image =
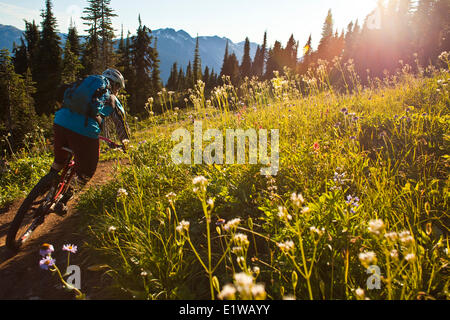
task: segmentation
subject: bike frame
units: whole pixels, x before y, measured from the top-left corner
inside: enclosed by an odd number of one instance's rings
[[[68,158],[66,166],[65,166],[61,175],[61,179],[59,182],[59,186],[58,190],[52,200],[53,202],[57,200],[59,196],[67,191],[69,185],[75,174],[75,170],[72,170],[75,165],[75,161],[71,158],[73,158],[73,152],[70,152],[70,156]],[[99,140],[101,140],[118,147],[120,147],[120,146],[116,144],[111,140],[105,137],[99,136]],[[69,171],[71,172],[70,173],[68,177],[66,177]]]

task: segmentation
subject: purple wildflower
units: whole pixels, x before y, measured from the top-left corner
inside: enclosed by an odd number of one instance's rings
[[[41,269],[46,270],[50,269],[48,268],[55,265],[55,259],[48,255],[40,260],[39,264]]]
[[[54,252],[54,247],[50,244],[44,243],[41,247],[40,251],[39,252],[41,256],[47,256],[51,255],[52,252]]]
[[[64,244],[62,250],[65,251],[67,251],[75,254],[77,251],[77,247],[76,245],[66,244],[65,246]]]

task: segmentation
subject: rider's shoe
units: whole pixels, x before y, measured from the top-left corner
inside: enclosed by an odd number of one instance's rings
[[[54,208],[54,212],[58,215],[62,217],[66,215],[68,211],[68,210],[67,206],[63,203],[62,202],[58,202],[55,206]]]

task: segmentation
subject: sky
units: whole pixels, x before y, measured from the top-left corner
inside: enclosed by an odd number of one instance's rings
[[[322,28],[328,9],[332,10],[335,28],[340,32],[347,27],[348,23],[357,19],[362,22],[365,18],[376,6],[377,0],[226,0],[222,1],[212,0],[111,0],[111,5],[118,17],[113,18],[113,24],[119,37],[122,24],[126,35],[129,30],[134,35],[138,25],[138,15],[141,15],[142,23],[153,30],[163,28],[183,29],[192,36],[212,36],[227,37],[236,43],[244,41],[247,36],[251,42],[262,43],[264,32],[267,31],[268,43],[271,47],[276,39],[285,45],[292,33],[296,40],[300,41],[300,45],[304,45],[311,33],[315,48],[320,40]],[[11,25],[24,30],[24,20],[41,22],[40,12],[45,6],[45,0],[0,0],[0,24]],[[60,32],[66,33],[71,19],[75,21],[79,33],[83,35],[85,27],[81,19],[83,8],[87,6],[87,0],[53,0],[54,12],[58,22],[58,28]]]

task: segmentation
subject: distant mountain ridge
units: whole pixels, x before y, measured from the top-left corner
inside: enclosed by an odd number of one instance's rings
[[[157,49],[159,54],[161,78],[165,84],[169,76],[171,68],[174,62],[185,71],[189,61],[193,62],[195,49],[196,39],[183,30],[175,30],[170,28],[152,30],[152,36],[157,38]],[[225,49],[228,40],[229,53],[235,53],[240,62],[244,52],[244,41],[238,43],[234,43],[226,37],[210,36],[199,36],[199,50],[202,67],[202,71],[207,65],[211,72],[212,68],[218,74],[222,66]],[[20,44],[20,39],[23,34],[23,31],[13,26],[5,25],[0,24],[0,49],[7,49],[12,53],[13,43]],[[250,42],[250,55],[252,59],[255,55],[257,44]],[[62,39],[62,44],[64,44],[67,35],[63,33],[58,33]]]

